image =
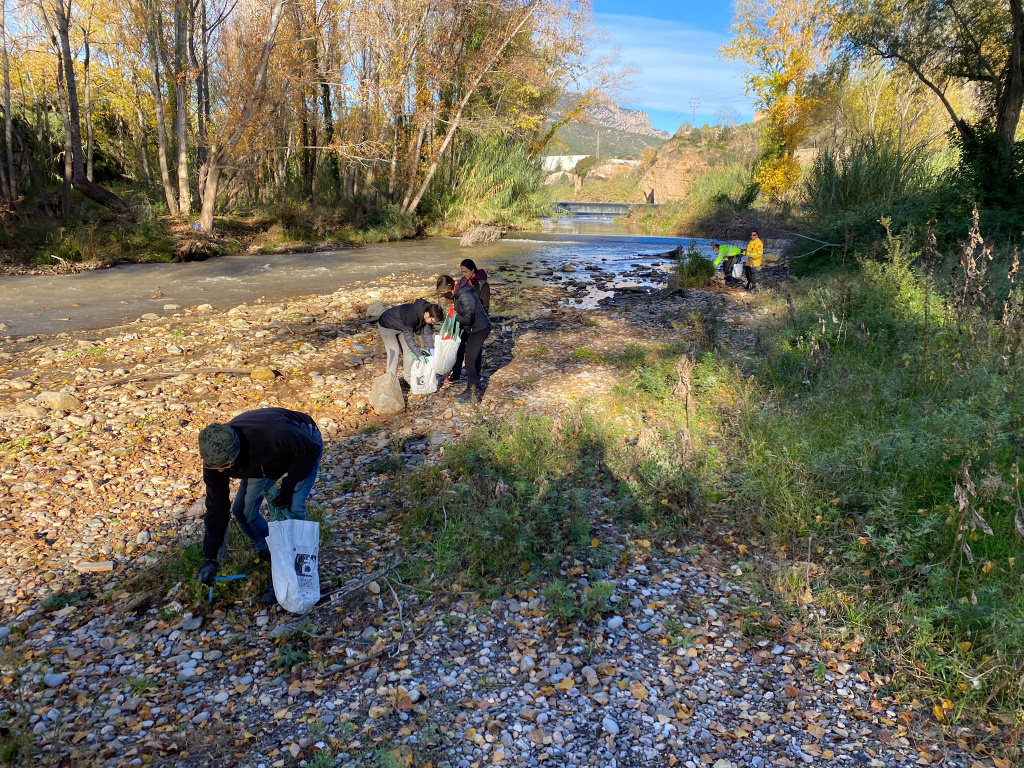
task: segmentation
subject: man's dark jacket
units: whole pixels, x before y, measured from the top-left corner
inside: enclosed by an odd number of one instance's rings
[[[322,444],[312,418],[306,414],[282,408],[266,408],[242,413],[227,423],[239,434],[240,451],[232,467],[225,472],[204,468],[203,477],[206,486],[204,554],[207,560],[216,560],[230,517],[230,503],[229,488],[230,478],[280,478],[285,475],[281,483],[281,494],[290,498],[297,483],[313,473],[322,450]],[[309,425],[314,426],[314,434],[310,434]]]
[[[420,349],[415,337],[416,332],[422,334],[424,349],[429,350],[434,349],[433,332],[433,327],[424,320],[424,313],[430,308],[431,304],[428,300],[421,298],[410,304],[403,304],[388,309],[380,315],[378,322],[380,327],[402,332],[408,348],[412,353],[417,353]]]

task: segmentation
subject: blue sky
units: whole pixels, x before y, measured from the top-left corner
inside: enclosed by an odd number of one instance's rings
[[[721,0],[594,0],[595,19],[608,36],[608,46],[620,48],[620,62],[640,69],[619,99],[624,105],[646,110],[656,128],[673,132],[683,123],[691,120],[690,98],[698,97],[697,124],[718,122],[715,113],[723,108],[732,108],[744,122],[753,116],[753,101],[744,94],[743,67],[718,57],[718,49],[728,40],[732,19],[732,3]]]

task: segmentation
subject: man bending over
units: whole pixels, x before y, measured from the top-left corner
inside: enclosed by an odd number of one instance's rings
[[[323,448],[323,441],[319,430],[309,415],[281,408],[266,408],[241,413],[226,424],[212,423],[199,433],[199,451],[204,464],[203,477],[206,488],[205,531],[203,549],[206,562],[198,574],[199,582],[212,586],[216,576],[220,559],[225,550],[229,517],[233,513],[241,529],[252,541],[261,560],[269,562],[270,554],[266,539],[269,532],[268,523],[260,511],[264,497],[291,519],[305,519],[307,499],[315,483]],[[230,478],[242,479],[233,503],[228,502]],[[265,602],[274,602],[272,584],[264,598]]]

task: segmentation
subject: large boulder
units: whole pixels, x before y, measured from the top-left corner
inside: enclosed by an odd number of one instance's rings
[[[370,394],[370,403],[376,413],[380,415],[393,415],[405,411],[405,402],[398,376],[386,373],[373,379]]]
[[[250,374],[251,379],[258,381],[268,382],[273,381],[276,377],[276,372],[268,366],[260,366],[253,369]]]
[[[382,302],[378,300],[369,305],[366,311],[366,318],[373,320],[377,320],[386,308]]]
[[[54,392],[43,392],[36,396],[36,402],[52,410],[70,412],[79,410],[82,405],[80,400],[72,394],[65,392]]]

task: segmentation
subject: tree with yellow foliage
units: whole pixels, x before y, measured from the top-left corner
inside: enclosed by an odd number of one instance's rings
[[[126,217],[155,203],[170,215],[191,221],[198,203],[201,229],[212,230],[216,213],[284,202],[335,207],[348,200],[354,210],[390,210],[410,221],[423,209],[436,211],[473,144],[495,137],[530,149],[526,162],[550,139],[549,123],[575,119],[617,76],[605,59],[590,57],[590,0],[309,0],[0,0],[0,110],[0,206],[23,217],[35,212],[72,216],[76,192]],[[563,91],[580,91],[580,82],[587,86],[579,102],[566,110]]]
[[[817,103],[812,91],[813,78],[831,59],[833,48],[830,29],[834,13],[833,3],[823,0],[736,0],[733,32],[736,38],[720,50],[723,56],[743,62],[748,68],[746,79],[748,91],[756,96],[758,107],[766,113],[766,127],[762,135],[762,152],[755,178],[761,190],[772,199],[781,198],[797,180],[800,170],[794,156],[806,134]]]

